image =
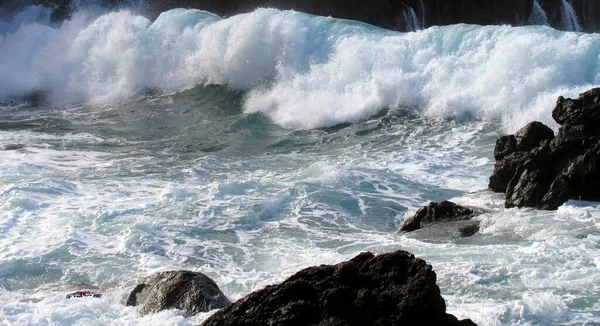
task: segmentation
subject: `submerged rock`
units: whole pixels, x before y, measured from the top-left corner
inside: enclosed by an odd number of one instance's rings
[[[145,278],[132,290],[126,303],[127,306],[138,306],[140,314],[146,314],[174,308],[185,311],[189,315],[194,315],[201,312],[205,312],[215,309],[226,307],[231,303],[220,290],[214,281],[207,276],[199,272],[183,271],[168,271],[155,274]]]
[[[102,294],[86,290],[81,290],[66,295],[66,296],[67,299],[76,298],[91,297],[96,298],[101,298],[102,296]]]
[[[289,278],[281,284],[268,286],[243,298],[224,309],[216,312],[202,326],[247,325],[392,325],[475,325],[469,320],[459,321],[455,316],[445,313],[446,307],[436,282],[436,274],[427,263],[404,250],[376,256],[371,253],[363,253],[348,261],[335,265],[323,265],[302,270]]]
[[[552,113],[553,118],[561,125],[555,138],[549,127],[539,122],[532,122],[512,135],[502,137],[497,141],[494,153],[496,161],[494,171],[489,181],[489,186],[493,191],[506,193],[505,207],[533,207],[543,209],[556,209],[569,199],[579,199],[596,201],[600,199],[600,87],[581,94],[578,99],[566,99],[560,96]]]
[[[432,202],[426,206],[421,207],[413,216],[407,219],[400,229],[401,232],[409,232],[421,229],[423,227],[429,224],[441,222],[450,222],[470,220],[471,219],[480,212],[475,211],[474,209],[461,206],[449,201],[444,201],[439,203]],[[458,228],[459,236],[470,236],[474,234],[478,231],[478,222],[470,222],[468,223],[457,223],[456,225]]]

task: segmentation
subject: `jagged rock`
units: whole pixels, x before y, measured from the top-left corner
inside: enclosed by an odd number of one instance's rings
[[[417,230],[427,224],[439,222],[445,222],[465,220],[471,219],[476,213],[473,209],[461,206],[449,201],[443,201],[438,203],[433,202],[421,208],[411,217],[406,220],[400,229],[401,232],[409,232]],[[468,232],[461,232],[461,234],[467,234]],[[470,225],[468,227],[472,229],[474,227]]]
[[[184,311],[189,315],[194,315],[198,313],[225,307],[231,303],[220,290],[214,281],[207,276],[199,272],[183,271],[168,271],[155,274],[145,278],[132,290],[126,303],[127,306],[138,306],[141,314],[145,314],[157,312],[167,309],[177,308]]]
[[[516,146],[518,150],[523,150],[528,151],[533,149],[539,146],[543,140],[552,140],[554,137],[554,132],[547,126],[540,122],[535,121],[530,123],[518,131],[513,135],[516,140]]]
[[[403,250],[391,253],[375,256],[371,253],[363,253],[348,261],[335,265],[323,265],[302,270],[289,278],[281,284],[268,286],[243,298],[224,309],[217,312],[204,322],[203,326],[254,325],[349,325],[475,325],[471,320],[458,321],[456,317],[446,313],[445,302],[436,283],[436,274],[426,262]]]
[[[565,98],[561,96],[558,98],[556,106],[552,113],[552,116],[555,121],[561,125],[565,124],[574,125],[592,124],[600,121],[600,111],[596,109],[600,106],[600,88],[596,88],[580,94],[579,98],[575,99]]]
[[[542,165],[549,154],[550,150],[548,141],[554,139],[554,134],[552,130],[540,122],[534,121],[518,131],[514,135],[510,135],[501,137],[497,140],[494,155],[496,162],[494,172],[490,178],[489,186],[493,191],[500,192],[505,192],[510,182],[520,167]]]
[[[498,139],[494,153],[496,164],[489,183],[490,190],[506,193],[505,207],[534,207],[544,209],[556,209],[569,199],[600,200],[600,87],[581,94],[577,99],[558,98],[557,104],[552,113],[553,118],[561,125],[555,138],[551,130],[539,122],[533,122],[517,132],[514,136],[504,136]]]
[[[550,185],[551,180],[545,170],[521,168],[515,174],[509,183],[506,190],[506,198],[505,207],[537,207],[545,195]]]

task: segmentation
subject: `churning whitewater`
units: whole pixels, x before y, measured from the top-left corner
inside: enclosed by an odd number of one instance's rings
[[[140,278],[161,270],[190,269],[210,275],[228,297],[235,300],[308,266],[341,262],[367,250],[378,253],[404,249],[432,264],[450,313],[483,325],[600,325],[600,205],[593,202],[570,201],[554,212],[503,207],[503,197],[485,190],[494,163],[493,151],[496,138],[536,119],[557,128],[550,115],[558,95],[574,96],[600,83],[600,35],[558,31],[544,25],[524,27],[457,25],[400,33],[356,22],[265,8],[224,19],[205,11],[180,9],[164,12],[153,22],[131,10],[111,12],[79,11],[62,23],[50,22],[51,10],[33,5],[0,21],[0,324],[33,325],[197,325],[211,313],[190,317],[177,309],[144,316],[123,303]],[[472,238],[421,238],[396,233],[404,218],[424,203],[448,199],[484,209],[479,233]],[[92,285],[104,294],[101,298],[66,299],[65,294]]]
[[[71,103],[81,101],[104,101],[128,99],[145,90],[179,90],[200,85],[223,85],[247,92],[244,101],[245,113],[263,112],[281,126],[296,129],[308,129],[361,121],[386,109],[406,106],[417,109],[429,116],[462,119],[505,120],[507,130],[512,132],[533,119],[551,123],[548,113],[558,95],[575,95],[598,83],[599,70],[600,38],[597,34],[564,33],[544,26],[523,27],[458,25],[432,28],[414,33],[397,33],[354,22],[308,15],[298,12],[265,9],[224,19],[203,11],[178,9],[165,12],[154,22],[125,10],[93,17],[81,13],[58,27],[48,23],[49,9],[32,7],[1,25],[0,71],[4,77],[0,82],[0,94],[4,99],[41,92],[53,103]]]

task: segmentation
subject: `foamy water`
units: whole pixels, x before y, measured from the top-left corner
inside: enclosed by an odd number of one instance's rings
[[[31,9],[3,25],[0,52],[0,74],[6,76],[0,83],[0,94],[5,98],[42,91],[53,102],[127,99],[146,89],[169,90],[216,84],[250,91],[244,102],[245,112],[264,112],[279,124],[287,128],[306,129],[359,121],[390,107],[410,106],[430,116],[462,119],[477,118],[486,120],[503,119],[507,130],[512,132],[533,119],[552,124],[549,113],[558,95],[574,96],[599,82],[600,37],[596,34],[565,33],[543,26],[512,27],[459,25],[432,28],[412,33],[393,33],[363,24],[287,11],[265,9],[224,19],[203,11],[178,9],[164,13],[154,22],[128,11],[115,12],[95,17],[81,13],[60,25],[48,25],[48,13]],[[39,23],[28,23],[37,16]]]
[[[405,249],[432,264],[450,313],[486,325],[578,325],[600,323],[600,204],[570,201],[555,212],[503,208],[503,196],[485,190],[494,163],[493,149],[496,138],[536,118],[552,125],[550,114],[557,95],[573,96],[598,82],[599,35],[562,32],[545,27],[468,26],[437,27],[411,33],[395,33],[362,24],[292,12],[264,9],[226,19],[194,9],[164,12],[155,23],[128,10],[104,14],[81,12],[62,24],[51,24],[47,9],[31,8],[0,23],[0,154],[0,324],[41,325],[197,325],[211,313],[190,317],[175,309],[143,317],[123,303],[139,279],[154,272],[173,269],[190,269],[207,273],[233,301],[309,266],[341,262],[367,250],[379,253]],[[406,216],[427,202],[447,199],[484,209],[480,233],[469,239],[413,237],[395,233]],[[104,294],[102,298],[66,299],[65,294],[91,284]]]

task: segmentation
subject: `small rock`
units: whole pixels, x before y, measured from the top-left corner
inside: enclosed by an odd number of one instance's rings
[[[407,219],[400,229],[401,232],[411,232],[420,229],[425,224],[440,222],[445,222],[471,219],[476,213],[473,209],[461,206],[449,201],[445,201],[438,203],[432,202],[426,206],[422,207],[411,217]]]
[[[189,271],[168,271],[152,275],[143,279],[141,283],[132,290],[126,303],[127,306],[139,306],[139,312],[143,315],[158,312],[163,310],[175,308],[185,311],[190,316],[202,312],[206,312],[215,309],[226,307],[231,303],[220,290],[214,281],[210,278],[202,273]]]

